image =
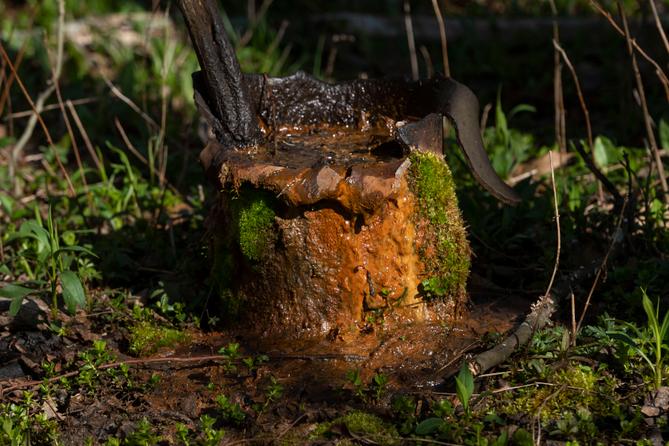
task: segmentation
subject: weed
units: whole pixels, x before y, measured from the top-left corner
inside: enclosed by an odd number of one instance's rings
[[[636,325],[629,323],[625,324],[630,332],[635,333],[635,337],[630,336],[626,331],[612,331],[609,333],[611,337],[618,340],[631,349],[642,358],[647,363],[651,370],[652,380],[653,385],[657,389],[662,386],[662,382],[664,378],[666,357],[665,352],[669,347],[666,343],[666,339],[669,332],[669,312],[665,313],[664,317],[660,323],[659,300],[654,309],[651,301],[647,295],[645,290],[642,289],[642,304],[647,317],[647,327],[644,329],[639,329]]]
[[[474,383],[473,376],[466,363],[463,363],[460,369],[458,376],[455,376],[457,397],[462,405],[467,417],[471,416],[469,402],[474,390]]]
[[[227,396],[223,394],[218,394],[215,398],[216,403],[221,414],[223,420],[233,423],[238,425],[242,423],[246,417],[245,412],[241,408],[241,406],[237,403],[233,403]]]
[[[239,343],[229,343],[228,345],[220,348],[218,352],[224,357],[224,367],[227,373],[234,373],[237,371],[237,367],[235,363],[238,359],[240,355],[239,347],[240,348]]]
[[[80,261],[87,267],[86,256],[96,256],[89,249],[82,246],[76,245],[76,237],[72,231],[59,234],[58,227],[53,218],[51,207],[49,207],[46,228],[36,208],[35,212],[36,218],[22,223],[20,229],[8,237],[9,242],[16,240],[20,243],[18,252],[19,262],[25,274],[34,282],[38,283],[45,278],[51,298],[52,315],[55,317],[58,307],[58,286],[62,287],[62,297],[69,312],[73,314],[77,307],[83,307],[86,302],[85,292],[79,274],[71,269]],[[14,315],[18,312],[22,298],[30,292],[26,289],[14,286],[3,293],[13,298],[12,309]]]

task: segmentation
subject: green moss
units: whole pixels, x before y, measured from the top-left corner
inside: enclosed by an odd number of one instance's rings
[[[513,415],[529,413],[535,414],[540,410],[542,422],[558,421],[571,416],[578,416],[582,413],[591,413],[605,416],[614,412],[614,407],[618,398],[615,390],[617,386],[616,381],[611,377],[595,371],[589,366],[577,365],[553,372],[546,380],[554,385],[548,386],[539,386],[520,389],[515,395],[509,395],[501,408],[502,413]]]
[[[465,227],[458,205],[453,179],[449,168],[441,159],[430,153],[415,152],[410,156],[411,164],[409,182],[410,188],[418,200],[418,221],[426,219],[429,223],[426,245],[421,252],[429,277],[422,283],[424,293],[429,296],[463,295],[470,267],[470,249],[466,237]]]
[[[236,214],[235,219],[237,223],[238,237],[238,241],[241,252],[250,260],[255,261],[261,260],[270,244],[274,241],[276,235],[273,228],[274,223],[275,213],[266,194],[251,192],[246,192],[237,199],[239,200],[233,208]]]
[[[348,432],[357,438],[365,438],[371,443],[390,446],[399,444],[401,438],[393,425],[386,423],[378,417],[370,413],[359,411],[353,411],[330,422],[320,424],[312,433],[310,437],[314,440],[332,435],[332,428],[336,426],[344,426]],[[347,444],[339,442],[336,444]]]
[[[173,345],[177,343],[185,342],[188,338],[186,334],[179,330],[160,326],[153,322],[148,320],[144,320],[138,322],[130,328],[129,347],[131,353],[140,356],[145,356],[153,354],[160,348]]]

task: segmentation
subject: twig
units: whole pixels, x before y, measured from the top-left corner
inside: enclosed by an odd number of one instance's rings
[[[2,96],[0,96],[0,115],[4,111],[5,103],[10,100],[10,95],[9,95],[11,87],[15,79],[15,75],[14,72],[10,72],[9,76],[6,76],[3,89]],[[28,40],[27,38],[23,43],[16,57],[14,64],[16,71],[19,69],[23,60],[27,46]],[[7,61],[3,58],[2,63],[3,61],[3,73],[7,65]],[[32,115],[32,110],[28,114]]]
[[[501,343],[489,350],[479,354],[468,361],[468,367],[476,377],[507,359],[515,350],[518,346],[526,344],[532,335],[549,321],[552,314],[555,310],[555,306],[554,301],[551,296],[541,296],[532,306],[531,312],[515,331],[512,333]]]
[[[622,236],[621,226],[625,215],[625,211],[628,201],[627,197],[626,197],[621,207],[617,224],[609,247],[597,271],[596,275],[586,299],[582,312],[576,327],[576,332],[580,331],[583,321],[589,307],[593,293],[599,281],[600,276],[605,269],[609,258],[615,246],[622,241],[623,237]]]
[[[411,14],[410,0],[404,0],[403,5],[405,29],[406,31],[408,45],[410,56],[411,71],[413,80],[418,80],[419,76],[416,50],[415,39]]]
[[[134,111],[141,116],[144,121],[150,126],[152,130],[156,131],[160,129],[160,126],[146,113],[129,98],[105,76],[101,75],[102,79],[107,85],[114,96],[115,96],[125,103]]]
[[[64,0],[58,0],[58,7],[57,46],[55,66],[52,77],[54,82],[43,91],[38,97],[36,104],[36,111],[30,118],[25,128],[23,133],[14,146],[11,153],[10,162],[10,177],[14,180],[16,165],[17,161],[31,137],[37,123],[37,119],[44,106],[44,102],[49,98],[56,88],[55,82],[57,82],[60,77],[62,70],[64,43],[64,29],[65,7]]]
[[[656,74],[664,88],[667,100],[669,101],[669,80],[659,64],[653,59],[633,40],[632,45],[637,52],[655,68]],[[618,25],[612,17],[611,14],[602,7],[597,0],[590,0],[590,4],[602,15],[621,36],[625,37],[626,35],[625,31]]]
[[[571,343],[572,347],[576,347],[576,338],[577,332],[576,317],[576,313],[575,296],[572,290],[570,293],[571,315],[571,338],[572,336]]]
[[[83,140],[86,147],[91,157],[94,161],[98,170],[102,171],[103,168],[102,163],[98,157],[96,152],[91,142],[87,132],[80,119],[75,107],[71,101],[67,99],[66,104],[78,128]]]
[[[641,77],[633,48],[633,40],[630,34],[626,17],[623,11],[620,1],[618,0],[618,8],[623,22],[625,37],[627,42],[628,52],[631,58],[633,70],[637,86],[637,90],[643,114],[645,126],[651,153],[654,158],[663,193],[662,200],[666,203],[669,190],[662,161],[659,152],[651,121],[644,90],[643,82]]]
[[[451,76],[450,72],[450,68],[448,54],[448,46],[445,25],[441,11],[437,0],[432,0],[433,9],[438,23],[441,45],[444,74],[447,78]]]
[[[6,120],[11,118],[16,119],[30,117],[34,112],[30,110],[23,110],[25,111],[15,112],[7,115],[4,119]],[[91,97],[89,98],[74,99],[70,101],[75,105],[83,105],[95,102],[97,102],[99,99],[95,97]],[[52,104],[46,105],[42,108],[42,113],[49,111],[57,110],[61,109],[59,103]]]
[[[666,51],[669,55],[669,42],[666,35],[664,30],[655,4],[655,0],[649,0],[653,16],[655,20],[656,26],[660,35]]]
[[[553,80],[554,102],[555,135],[558,148],[561,154],[566,152],[566,122],[564,104],[564,97],[561,72],[562,72],[562,65],[560,61],[560,56],[554,47],[554,71]],[[559,42],[559,28],[557,22],[557,9],[555,5],[554,0],[550,0],[549,3],[552,11],[553,19],[553,42]]]
[[[15,77],[18,84],[21,90],[33,111],[47,139],[49,146],[53,151],[57,163],[67,183],[73,197],[76,193],[76,192],[69,176],[62,162],[53,142],[52,138],[47,126],[42,118],[25,86],[19,76],[4,47],[0,41],[0,52]]]
[[[425,45],[420,45],[419,50],[422,56],[426,66],[426,77],[431,79],[434,73],[433,65],[430,54],[428,50]]]
[[[556,50],[562,57],[572,76],[576,88],[579,101],[584,117],[586,128],[589,153],[593,153],[594,144],[593,135],[589,112],[582,90],[579,79],[574,67],[564,49],[560,46],[559,42],[554,41],[553,43]],[[622,202],[622,197],[615,186],[601,171],[592,157],[579,150],[576,143],[577,149],[591,171],[600,182],[600,189],[603,185],[613,197],[618,207]]]
[[[88,186],[83,167],[77,141],[75,136],[66,110],[63,101],[58,80],[53,72],[52,77],[58,101],[58,107],[60,108],[68,133],[70,137],[75,156],[76,161],[84,187],[85,192],[88,194]]]
[[[557,192],[555,181],[554,170],[552,156],[552,152],[549,151],[549,160],[551,172],[551,181],[554,203],[554,208],[556,223],[556,232],[557,240],[556,257],[553,271],[545,294],[546,296],[550,295],[553,284],[558,270],[561,250],[561,240],[560,219]]]

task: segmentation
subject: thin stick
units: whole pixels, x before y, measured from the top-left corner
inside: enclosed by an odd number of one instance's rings
[[[426,74],[427,78],[432,78],[432,77],[434,73],[433,64],[428,50],[425,45],[421,45],[419,48],[420,51],[426,66]]]
[[[637,52],[654,67],[657,75],[664,88],[667,99],[669,102],[669,80],[659,64],[653,59],[637,44],[635,40],[632,40],[632,45]],[[597,0],[590,0],[590,4],[602,15],[621,36],[625,37],[626,35],[625,31],[617,24],[609,12],[604,9],[598,2]]]
[[[582,312],[576,327],[576,332],[580,331],[583,321],[589,307],[591,300],[600,278],[607,265],[608,259],[616,245],[622,241],[622,236],[621,225],[624,219],[625,211],[628,201],[627,197],[626,197],[621,208],[616,226],[608,249],[597,271],[596,275],[586,299]]]
[[[444,74],[447,78],[451,76],[450,72],[450,68],[448,54],[448,46],[446,33],[444,20],[437,0],[432,0],[433,7],[438,24],[441,44],[443,66],[444,68]]]
[[[19,76],[4,47],[0,41],[0,52],[13,74],[24,96],[33,110],[47,139],[49,146],[53,151],[57,163],[69,187],[72,196],[76,195],[76,192],[69,176],[59,156],[54,144],[48,128],[37,110],[33,101],[25,86]]]
[[[642,79],[639,70],[632,44],[633,40],[630,34],[626,17],[623,11],[620,1],[618,0],[618,8],[623,22],[624,30],[628,48],[628,52],[631,58],[632,66],[637,86],[637,90],[639,97],[644,119],[645,126],[651,153],[654,158],[663,193],[662,199],[666,203],[669,190],[663,165],[652,126],[652,122],[648,108]]]
[[[125,103],[134,111],[141,116],[148,125],[155,131],[160,129],[160,126],[146,113],[129,98],[106,77],[102,75],[102,79],[107,85],[114,96],[115,96]]]
[[[412,80],[418,80],[419,76],[415,40],[411,15],[411,9],[409,0],[404,0],[403,4],[404,16],[405,27],[407,36],[408,46],[410,54],[410,60],[412,76]]]
[[[553,43],[556,50],[562,57],[570,72],[576,88],[579,101],[585,120],[589,153],[593,154],[594,143],[591,122],[588,108],[584,97],[579,79],[574,67],[565,51],[558,42],[554,41]],[[600,187],[604,186],[613,197],[618,206],[622,202],[622,197],[615,186],[601,171],[597,165],[595,160],[590,156],[586,156],[577,148],[577,149],[590,169],[600,182]]]
[[[553,77],[554,97],[554,108],[555,132],[556,142],[560,153],[566,153],[566,122],[564,104],[564,97],[561,72],[562,72],[562,66],[558,52],[554,48],[554,73]],[[550,0],[549,3],[552,11],[553,19],[553,42],[559,42],[559,29],[557,21],[557,9],[555,5],[554,0]]]
[[[655,4],[655,0],[649,0],[653,16],[655,20],[656,26],[663,42],[666,51],[669,53],[669,42],[666,35],[664,30]]]
[[[557,240],[556,257],[553,271],[545,295],[549,296],[556,276],[559,264],[561,248],[561,240],[560,217],[559,213],[557,192],[556,188],[552,156],[552,152],[549,151],[549,160],[551,172],[551,181],[554,203],[554,212],[555,212]]]
[[[5,117],[5,120],[12,118],[17,119],[29,117],[33,115],[33,111],[29,110],[23,110],[25,111],[16,112],[9,114]],[[95,102],[97,102],[99,99],[95,97],[91,97],[89,98],[74,99],[70,101],[75,105],[83,105]],[[59,102],[54,104],[45,105],[42,109],[42,113],[49,111],[59,110],[60,108]]]
[[[89,190],[82,163],[78,144],[75,136],[66,110],[63,101],[58,80],[53,72],[52,76],[58,101],[58,105],[60,109],[69,135],[73,146],[76,161],[84,187],[85,192],[88,194]]]
[[[87,149],[91,157],[94,161],[98,170],[101,171],[103,166],[94,149],[87,132],[81,121],[77,112],[73,104],[70,100],[66,100],[66,104],[75,121]]]
[[[9,95],[11,87],[15,79],[15,75],[12,71],[5,79],[3,91],[0,97],[0,114],[4,111],[5,103],[11,99]],[[24,57],[27,46],[28,39],[26,39],[19,50],[14,64],[17,71],[20,67]],[[7,63],[3,57],[3,73]],[[32,114],[34,112],[31,111],[28,113]]]
[[[576,345],[576,335],[577,333],[576,316],[575,296],[573,292],[574,291],[570,292],[571,314],[572,339],[572,346],[575,347]]]

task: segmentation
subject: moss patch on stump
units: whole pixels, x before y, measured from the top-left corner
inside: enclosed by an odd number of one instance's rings
[[[415,152],[410,155],[409,186],[417,199],[418,211],[415,221],[418,233],[425,233],[425,241],[418,247],[421,258],[425,265],[427,278],[422,281],[422,293],[427,297],[464,296],[470,268],[470,247],[466,237],[466,232],[455,192],[455,187],[450,169],[439,157],[431,153]]]

